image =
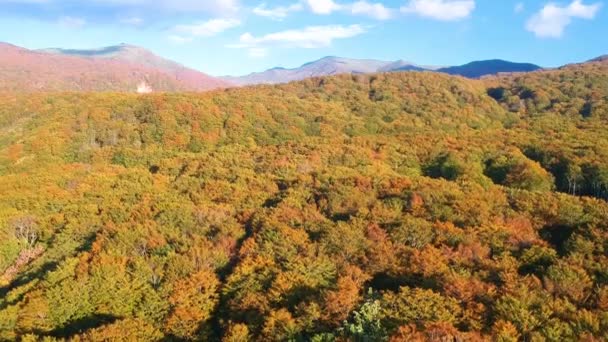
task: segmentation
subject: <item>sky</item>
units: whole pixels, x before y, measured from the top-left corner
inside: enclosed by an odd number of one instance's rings
[[[0,0],[0,41],[32,49],[56,47],[75,49],[87,49],[126,43],[144,47],[159,55],[212,75],[241,75],[274,67],[294,67],[327,56],[389,60],[404,60],[423,65],[460,65],[471,61],[497,58],[520,62],[529,62],[548,67],[583,61],[608,53],[608,3],[597,0],[269,0]]]

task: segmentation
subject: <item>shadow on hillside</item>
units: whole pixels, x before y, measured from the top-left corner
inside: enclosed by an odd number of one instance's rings
[[[57,262],[48,262],[40,266],[37,270],[29,272],[20,276],[16,278],[8,285],[0,288],[0,297],[5,298],[11,290],[27,284],[35,279],[42,279],[43,276],[57,268],[58,264]],[[0,305],[0,310],[3,310],[7,307],[21,301],[25,294],[25,292],[16,298],[10,301],[5,302]]]
[[[412,274],[396,276],[385,273],[379,273],[366,283],[365,288],[371,288],[377,291],[387,291],[398,292],[401,287],[424,288],[422,289],[440,290],[439,280],[433,277],[428,278],[421,275]]]
[[[76,320],[72,321],[65,326],[61,328],[56,329],[48,333],[45,333],[41,335],[62,339],[68,339],[73,336],[77,334],[82,334],[88,330],[98,328],[105,325],[114,323],[116,321],[120,318],[115,316],[103,314],[96,314]]]
[[[17,277],[9,284],[4,287],[0,287],[0,298],[6,298],[6,297],[10,291],[26,284],[36,279],[43,280],[48,273],[57,269],[61,261],[65,260],[65,258],[60,261],[49,261],[38,267],[33,268],[32,270]],[[96,233],[92,233],[87,236],[82,244],[77,248],[74,251],[70,256],[74,256],[80,253],[85,252],[90,250],[96,237]],[[0,310],[4,310],[5,308],[22,300],[25,295],[25,292],[12,300],[0,304]],[[53,241],[51,241],[50,245],[52,247]]]
[[[560,256],[564,257],[567,253],[566,247],[566,243],[571,236],[572,236],[576,229],[575,227],[571,227],[564,225],[554,225],[550,226],[545,226],[540,232],[541,237],[555,248]]]

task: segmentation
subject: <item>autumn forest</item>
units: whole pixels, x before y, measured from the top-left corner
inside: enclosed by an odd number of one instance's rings
[[[552,70],[502,75],[475,80],[429,72],[411,72],[323,77],[274,86],[255,86],[200,93],[162,93],[142,95],[122,93],[0,93],[0,340],[47,341],[191,341],[602,341],[608,338],[608,62],[602,60]]]

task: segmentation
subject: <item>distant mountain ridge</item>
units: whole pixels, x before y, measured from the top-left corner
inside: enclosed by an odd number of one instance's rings
[[[404,61],[385,61],[370,59],[355,59],[332,56],[328,56],[318,60],[304,64],[300,67],[291,69],[281,68],[273,68],[268,70],[239,77],[233,77],[229,76],[221,78],[227,81],[239,85],[264,84],[272,84],[283,83],[305,79],[311,77],[325,76],[348,73],[355,74],[362,74],[391,71],[398,68],[411,68],[411,70],[427,70],[426,68]]]
[[[90,50],[68,50],[56,49],[30,50],[6,43],[0,43],[0,91],[104,91],[139,92],[162,91],[203,91],[232,86],[227,82],[210,76],[195,70],[187,68],[175,62],[162,58],[143,48],[125,44]]]
[[[479,78],[485,76],[501,73],[528,72],[534,71],[542,69],[540,66],[529,63],[516,63],[497,59],[492,60],[476,61],[460,66],[456,66],[438,69],[437,71],[440,72],[455,75],[463,76],[469,78]]]
[[[607,62],[608,60],[608,54],[604,55],[603,55],[590,60],[587,62]]]
[[[369,59],[353,59],[330,56],[304,64],[300,67],[291,69],[275,68],[262,72],[254,73],[239,77],[226,77],[222,79],[238,85],[267,84],[274,84],[300,80],[311,77],[333,75],[343,73],[359,74],[364,73],[410,71],[434,71],[471,78],[476,78],[501,73],[528,72],[543,69],[540,66],[528,63],[516,63],[497,59],[493,60],[477,61],[460,66],[445,67],[429,66],[424,66],[404,61],[385,61]]]
[[[67,49],[55,48],[36,50],[30,50],[6,43],[0,42],[0,91],[81,91],[164,92],[203,91],[216,89],[259,84],[275,84],[301,80],[312,77],[319,77],[340,74],[360,74],[413,71],[422,72],[438,72],[470,78],[481,78],[486,76],[507,73],[529,72],[544,69],[537,65],[529,63],[518,63],[497,59],[477,61],[458,66],[436,66],[422,65],[402,60],[388,61],[369,59],[358,59],[329,56],[302,65],[296,68],[288,68],[278,67],[242,76],[213,77],[170,60],[156,55],[150,51],[134,45],[122,44],[94,49]],[[608,62],[608,54],[590,60],[584,63]]]

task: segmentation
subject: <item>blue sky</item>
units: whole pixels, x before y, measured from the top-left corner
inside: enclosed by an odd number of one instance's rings
[[[277,66],[292,67],[329,55],[390,60],[402,59],[425,65],[458,65],[474,60],[495,58],[534,63],[549,67],[585,60],[608,53],[608,7],[598,0],[323,0],[0,0],[0,40],[31,49],[52,47],[73,48],[90,48],[127,43],[143,46],[160,55],[213,75],[240,75]]]

